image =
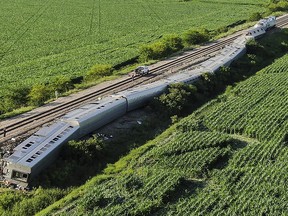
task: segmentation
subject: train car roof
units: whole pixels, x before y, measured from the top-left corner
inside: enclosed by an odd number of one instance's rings
[[[88,118],[89,117],[97,112],[98,113],[101,111],[107,110],[111,108],[115,103],[122,103],[126,100],[122,97],[108,96],[90,103],[72,111],[68,113],[63,117],[63,121],[67,122],[69,121],[70,122],[74,121],[75,122],[80,122],[84,119]]]
[[[16,163],[24,166],[31,167],[35,166],[36,164],[44,158],[56,148],[63,143],[63,139],[65,139],[75,132],[78,128],[70,125],[64,122],[59,121],[49,126],[45,127],[40,130],[16,147],[14,153],[6,159],[7,162]],[[36,139],[39,138],[41,139]]]

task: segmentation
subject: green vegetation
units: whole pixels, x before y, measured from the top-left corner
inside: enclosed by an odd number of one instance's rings
[[[111,65],[104,65],[96,64],[98,65],[94,65],[87,73],[85,79],[87,81],[92,81],[96,79],[96,80],[102,77],[108,76],[113,74],[113,69]]]
[[[194,29],[197,33],[201,27],[209,30],[209,36],[217,34],[218,30],[226,31],[228,27],[246,20],[252,14],[258,12],[262,14],[266,11],[263,6],[269,0],[238,0],[234,3],[221,0],[211,2],[201,0],[182,2],[175,0],[158,1],[150,0],[143,2],[112,0],[101,2],[91,0],[77,1],[73,0],[68,3],[64,0],[54,1],[56,0],[41,1],[29,0],[24,2],[8,1],[1,4],[0,15],[1,25],[0,32],[0,114],[6,113],[18,108],[31,104],[36,105],[42,105],[44,100],[55,98],[56,89],[60,95],[79,84],[94,65],[110,65],[114,67],[135,62],[141,53],[142,47],[148,47],[149,53],[141,56],[140,60],[159,59],[183,48],[183,44],[189,45],[195,43],[190,40],[192,36],[188,29]],[[11,99],[10,95],[10,89],[17,89],[19,85],[29,90],[19,102]],[[66,82],[57,83],[58,76]],[[43,95],[34,92],[42,89]],[[203,35],[206,40],[208,35]],[[237,13],[234,12],[237,7]]]
[[[158,99],[166,109],[173,122],[180,121],[153,140],[143,145],[148,140],[159,134],[169,123],[169,119],[159,115],[141,126],[133,128],[129,136],[119,136],[117,140],[105,142],[95,137],[77,142],[70,142],[63,151],[60,158],[51,169],[41,175],[35,185],[43,185],[29,193],[25,193],[3,189],[0,196],[0,215],[33,215],[45,208],[39,215],[51,214],[59,210],[60,214],[129,215],[183,215],[191,213],[207,215],[232,215],[251,214],[274,215],[285,214],[287,195],[285,188],[287,177],[287,126],[285,110],[287,56],[264,69],[255,76],[233,87],[233,82],[245,79],[287,51],[287,31],[273,35],[272,39],[264,38],[260,44],[252,40],[248,45],[248,55],[234,64],[233,68],[224,68],[215,75],[205,74],[195,86],[186,86],[180,85],[171,86],[170,92]],[[185,37],[179,35],[193,35],[189,29],[196,29],[197,35],[202,27],[209,30],[209,37],[228,30],[228,25],[233,26],[258,12],[264,17],[263,1],[238,0],[234,3],[225,0],[209,1],[147,1],[141,3],[112,1],[98,3],[94,1],[73,2],[53,1],[37,2],[30,0],[22,4],[14,1],[1,4],[0,18],[3,22],[0,33],[0,76],[1,80],[0,99],[0,114],[28,104],[37,105],[54,96],[56,91],[63,93],[73,88],[85,78],[90,81],[110,74],[113,69],[112,65],[120,65],[138,56],[140,46],[159,44],[158,48],[170,54],[183,48]],[[224,85],[230,85],[223,95],[211,101],[188,117],[182,120],[176,115],[186,114],[226,89]],[[180,94],[179,99],[173,102],[173,96]],[[123,155],[134,148],[129,154],[117,161]],[[124,24],[119,25],[119,20],[127,20]],[[100,72],[96,71],[102,67],[107,69]],[[235,7],[239,13],[235,14]],[[191,102],[195,102],[191,108]]]
[[[189,116],[181,120],[155,139],[134,150],[114,164],[108,166],[101,175],[96,176],[90,181],[50,207],[38,214],[41,215],[51,214],[58,210],[64,215],[79,215],[83,214],[106,215],[121,215],[125,214],[134,215],[184,215],[189,214],[202,215],[240,215],[244,214],[253,215],[278,215],[285,214],[287,195],[285,188],[288,150],[287,149],[288,126],[286,112],[287,102],[288,55],[285,55],[270,66],[266,67],[250,78],[234,86],[228,86],[224,94],[209,102]],[[264,66],[261,58],[270,57],[266,62],[271,62],[271,57],[288,51],[287,46],[287,31],[275,33],[272,37],[262,38],[261,43],[255,42],[250,42],[248,48],[248,54],[239,61],[228,71],[226,67],[221,71],[231,75],[240,70],[239,65],[251,75],[258,68]],[[187,92],[191,89],[195,94],[195,88],[188,86],[182,95],[190,96]],[[206,77],[204,80],[214,83],[219,79]],[[211,89],[202,88],[204,95],[215,90]],[[179,91],[182,87],[175,85],[171,93]],[[267,46],[273,46],[276,50],[267,50]],[[251,58],[252,53],[257,54],[257,58]],[[179,106],[175,105],[176,111]]]
[[[7,189],[2,189],[0,192],[1,193],[0,200],[0,207],[1,215],[11,215],[15,216],[24,215],[34,215],[34,213],[48,206],[67,194],[70,190],[50,189],[44,189],[40,187],[31,192],[27,193],[20,191],[11,190]]]

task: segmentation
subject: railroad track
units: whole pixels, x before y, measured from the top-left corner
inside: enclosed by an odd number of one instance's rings
[[[130,88],[141,83],[146,83],[160,79],[161,75],[173,70],[174,69],[180,69],[200,62],[208,58],[214,54],[225,46],[230,44],[237,38],[244,33],[237,33],[231,37],[215,42],[210,45],[178,58],[160,66],[154,68],[150,70],[150,74],[147,76],[135,76],[133,82],[131,77],[122,80],[109,86],[96,91],[77,98],[42,112],[22,119],[14,123],[7,125],[5,127],[0,128],[0,147],[4,146],[12,138],[20,136],[34,130],[42,125],[62,116],[66,113],[73,109],[77,108],[83,104],[109,94]],[[277,19],[277,27],[282,27],[287,25],[288,21],[288,15]],[[4,138],[4,132],[6,136]]]

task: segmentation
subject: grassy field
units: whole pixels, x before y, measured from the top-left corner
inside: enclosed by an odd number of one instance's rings
[[[288,135],[287,107],[288,103],[288,55],[285,55],[274,63],[258,72],[247,80],[241,82],[231,89],[203,106],[192,114],[171,127],[156,139],[133,151],[113,165],[108,166],[103,175],[99,175],[83,186],[74,191],[65,198],[44,211],[39,215],[51,214],[51,209],[60,209],[61,215],[83,215],[87,214],[98,215],[286,215],[288,194],[286,188],[288,177],[287,173],[288,165],[287,161],[288,151],[287,145]]]
[[[156,40],[163,35],[173,33],[181,33],[187,29],[203,27],[212,30],[246,19],[254,12],[262,12],[265,8],[260,5],[269,1],[251,0],[242,0],[226,1],[222,0],[212,1],[206,1],[202,0],[183,2],[176,0],[149,0],[145,1],[119,0],[109,0],[105,1],[87,0],[80,1],[50,0],[41,1],[31,0],[1,1],[0,17],[0,98],[8,92],[10,88],[14,88],[22,85],[29,86],[42,82],[47,82],[56,76],[62,75],[72,77],[84,75],[93,64],[100,63],[115,65],[138,55],[139,46]]]

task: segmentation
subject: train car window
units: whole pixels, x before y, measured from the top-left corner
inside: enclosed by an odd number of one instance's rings
[[[19,180],[20,181],[27,182],[29,174],[27,173],[23,173],[18,171],[14,171],[14,169],[12,173],[12,178],[15,179]]]
[[[26,162],[30,162],[29,163],[33,161],[34,160],[30,158],[26,160]]]

